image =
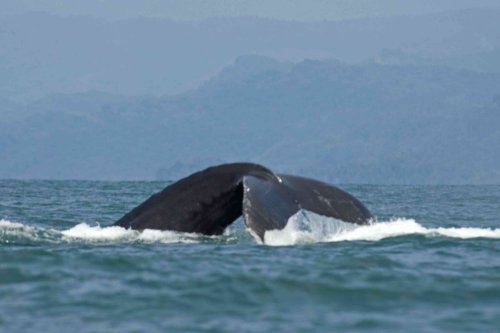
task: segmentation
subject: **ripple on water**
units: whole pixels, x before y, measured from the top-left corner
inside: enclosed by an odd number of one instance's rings
[[[248,235],[240,221],[224,235],[211,237],[180,233],[149,231],[142,232],[106,227],[128,210],[166,184],[151,182],[34,182],[0,181],[0,313],[0,332],[55,332],[67,327],[73,332],[183,332],[190,331],[223,332],[246,331],[251,332],[274,331],[292,332],[329,331],[358,332],[420,332],[425,331],[494,332],[500,325],[499,235],[500,187],[460,187],[346,186],[347,190],[359,197],[380,218],[373,225],[362,227],[347,226],[306,212],[294,219],[287,229],[273,234],[267,246],[258,244]]]

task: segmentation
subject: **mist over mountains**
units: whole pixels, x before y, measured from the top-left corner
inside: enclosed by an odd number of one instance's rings
[[[478,72],[431,65],[348,64],[334,60],[279,61],[263,56],[243,56],[195,90],[174,96],[122,96],[99,92],[50,95],[29,104],[5,103],[8,116],[0,120],[0,178],[144,179],[174,179],[210,164],[242,160],[248,160],[264,164],[281,172],[298,173],[340,183],[496,183],[500,182],[500,155],[496,152],[500,142],[500,74]]]
[[[62,17],[40,12],[0,16],[0,99],[20,102],[33,101],[52,93],[71,93],[95,91],[126,95],[152,94],[156,95],[175,94],[195,88],[230,64],[240,55],[257,54],[296,62],[306,59],[336,59],[349,64],[364,64],[372,62],[403,65],[421,64],[445,66],[500,73],[500,9],[466,9],[464,10],[423,15],[355,19],[340,21],[300,22],[247,17],[213,18],[196,21],[176,21],[169,19],[139,17],[119,20],[108,20],[84,16],[72,16]]]
[[[500,8],[459,10],[414,16],[368,17],[338,21],[297,21],[250,17],[219,17],[181,21],[164,18],[140,17],[113,20],[88,16],[62,16],[41,12],[0,14],[0,178],[97,179],[175,179],[212,164],[245,160],[261,163],[281,172],[298,173],[338,183],[376,183],[425,184],[500,183],[500,154],[496,153],[500,138]],[[10,2],[11,9],[18,8],[18,3]]]

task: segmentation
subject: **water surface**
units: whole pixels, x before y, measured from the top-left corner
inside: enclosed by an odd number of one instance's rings
[[[231,226],[224,235],[214,237],[148,230],[139,232],[108,226],[130,209],[167,184],[162,182],[22,181],[0,180],[0,332],[261,332],[265,331],[284,332],[495,332],[500,325],[500,186],[386,186],[346,185],[342,187],[359,198],[378,217],[372,226],[355,228],[306,212],[294,216],[285,230],[266,234],[266,244],[259,244],[245,231],[241,220]]]

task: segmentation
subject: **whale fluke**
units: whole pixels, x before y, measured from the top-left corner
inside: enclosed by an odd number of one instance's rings
[[[215,235],[223,233],[226,227],[243,214],[246,227],[258,241],[263,241],[265,232],[269,230],[283,229],[292,215],[303,209],[322,215],[357,224],[367,224],[372,216],[362,203],[348,193],[332,185],[315,180],[291,175],[277,175],[267,168],[257,164],[247,163],[231,163],[212,167],[193,174],[170,185],[160,192],[155,194],[125,215],[114,224],[125,228],[170,230]]]
[[[243,213],[247,227],[263,241],[265,230],[284,229],[290,217],[300,210],[307,210],[325,216],[356,224],[367,224],[372,217],[371,213],[354,197],[348,193],[334,186],[315,180],[297,176],[278,174],[278,181],[269,181],[250,176],[244,177],[244,190]]]

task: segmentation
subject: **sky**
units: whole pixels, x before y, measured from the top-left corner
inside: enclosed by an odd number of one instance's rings
[[[29,11],[41,11],[63,16],[72,15],[84,15],[112,19],[119,19],[139,16],[168,18],[182,20],[197,20],[217,16],[233,17],[238,16],[253,16],[286,20],[314,21],[319,20],[340,20],[364,17],[372,17],[402,15],[413,15],[471,8],[500,8],[500,2],[496,0],[363,0],[215,0],[98,0],[75,1],[54,0],[2,0],[2,14],[14,14]]]

